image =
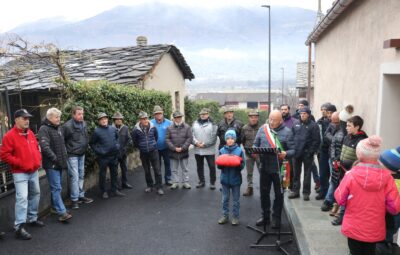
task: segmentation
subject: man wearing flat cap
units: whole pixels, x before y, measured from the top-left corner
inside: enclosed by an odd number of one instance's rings
[[[164,112],[161,106],[156,105],[153,110],[153,114],[154,118],[150,122],[154,125],[157,130],[158,136],[157,144],[157,148],[159,156],[160,170],[161,172],[161,159],[164,163],[164,180],[166,185],[171,186],[172,184],[172,180],[170,160],[170,151],[166,143],[166,136],[168,127],[173,123],[170,120],[164,117]]]
[[[312,167],[314,156],[318,151],[321,141],[319,127],[315,122],[311,120],[311,112],[308,107],[304,107],[299,110],[300,116],[300,123],[296,123],[292,128],[293,133],[294,137],[295,146],[294,165],[294,178],[292,190],[289,195],[290,200],[291,199],[300,197],[301,179],[300,181],[302,168],[303,164],[304,166],[303,196],[304,201],[309,201],[309,197],[311,192],[311,175]]]
[[[15,122],[15,126],[3,137],[2,144],[0,148],[0,157],[2,161],[10,165],[15,187],[16,202],[15,209],[15,221],[14,225],[15,231],[15,236],[17,239],[28,240],[32,238],[31,234],[26,231],[25,226],[27,224],[37,227],[43,227],[44,223],[38,220],[38,209],[40,197],[40,190],[38,170],[41,165],[42,156],[39,150],[39,146],[35,136],[29,128],[29,123],[32,116],[24,109],[19,109],[14,114]]]
[[[118,132],[116,128],[112,126],[108,125],[108,115],[104,113],[99,113],[97,117],[98,121],[98,127],[96,127],[89,143],[91,148],[95,153],[97,157],[97,161],[99,166],[99,179],[101,194],[103,199],[108,199],[109,197],[106,186],[106,178],[107,166],[110,170],[111,184],[111,195],[121,197],[126,196],[118,190],[118,183],[117,179],[118,175],[117,168],[118,170],[118,156],[120,145],[119,146]]]
[[[123,189],[131,189],[134,187],[128,183],[127,176],[128,167],[127,164],[127,154],[128,148],[132,145],[132,141],[129,129],[123,122],[124,117],[120,112],[116,112],[112,117],[113,121],[113,126],[117,129],[118,133],[120,148],[118,156],[118,161],[120,166],[121,172],[121,184],[120,188]]]
[[[193,124],[192,130],[193,134],[193,139],[194,151],[197,168],[197,172],[199,181],[195,188],[200,188],[205,187],[204,164],[204,159],[206,160],[209,168],[210,188],[211,190],[215,190],[216,175],[215,158],[216,151],[217,133],[217,127],[209,116],[209,109],[203,108],[199,114],[199,118]]]
[[[234,114],[234,110],[233,108],[228,106],[224,108],[224,119],[219,123],[217,132],[217,136],[218,136],[220,141],[219,148],[220,150],[226,144],[225,137],[225,133],[229,130],[234,130],[237,136],[236,144],[237,143],[239,147],[241,144],[241,130],[243,126],[243,123],[239,120],[235,119]]]
[[[252,147],[258,131],[260,127],[259,120],[259,112],[253,108],[248,114],[248,123],[243,127],[241,132],[242,138],[243,147],[248,148]],[[259,158],[253,155],[249,155],[246,151],[246,158],[247,180],[247,188],[243,195],[244,196],[253,196],[253,176],[254,166],[257,165],[257,169],[260,169],[260,162]]]
[[[164,195],[164,192],[162,188],[162,178],[160,169],[159,156],[157,146],[158,134],[157,130],[153,124],[149,121],[148,114],[142,111],[138,115],[139,121],[135,126],[131,134],[134,145],[139,149],[140,153],[140,157],[144,170],[147,187],[145,190],[146,193],[150,193],[155,188],[159,195]],[[154,181],[151,172],[151,166],[154,172]]]
[[[181,182],[184,189],[189,189],[192,187],[189,183],[189,173],[188,164],[189,152],[189,148],[192,142],[192,131],[190,126],[183,121],[183,114],[179,111],[175,111],[173,114],[173,124],[169,127],[167,131],[166,142],[170,151],[170,154],[172,166],[172,179],[173,183],[170,189],[176,189]],[[180,174],[179,168],[182,170]]]

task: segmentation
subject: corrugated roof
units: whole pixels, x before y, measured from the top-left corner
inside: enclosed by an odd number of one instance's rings
[[[126,85],[137,85],[154,67],[160,60],[164,54],[168,53],[172,56],[185,78],[190,80],[194,79],[194,75],[178,48],[172,45],[154,45],[127,47],[112,47],[79,51],[73,51],[67,50],[61,55],[65,56],[65,70],[68,77],[71,81],[90,80],[107,80],[116,83]],[[56,87],[54,80],[59,77],[59,71],[55,64],[49,64],[48,61],[34,61],[28,64],[22,64],[17,61],[11,61],[1,67],[3,72],[4,78],[0,79],[0,90],[4,90],[6,86],[10,90],[21,87],[22,90],[41,89],[46,89]],[[19,72],[15,72],[15,67],[25,71]]]

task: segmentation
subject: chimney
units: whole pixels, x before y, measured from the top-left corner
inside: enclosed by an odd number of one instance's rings
[[[137,46],[147,46],[147,37],[143,36],[139,36],[136,38]]]

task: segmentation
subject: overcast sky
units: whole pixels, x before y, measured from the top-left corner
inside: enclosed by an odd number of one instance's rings
[[[249,7],[258,7],[263,4],[293,6],[313,10],[317,10],[318,0],[157,0],[159,1],[151,0],[70,0],[66,1],[54,0],[17,0],[11,1],[7,0],[1,2],[0,9],[0,32],[5,32],[19,25],[42,19],[54,17],[64,17],[68,20],[80,20],[91,17],[104,11],[111,9],[116,6],[123,5],[130,6],[147,2],[163,2],[176,5],[210,8],[217,8],[230,5],[239,5]],[[331,5],[334,0],[322,0],[322,10],[324,14]]]

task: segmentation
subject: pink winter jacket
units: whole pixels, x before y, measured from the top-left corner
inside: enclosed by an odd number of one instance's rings
[[[342,232],[346,237],[365,242],[376,242],[384,240],[386,232],[385,221],[385,210],[392,214],[396,214],[400,212],[400,197],[393,178],[390,172],[382,167],[377,163],[359,163],[348,171],[335,192],[335,198],[338,203],[346,208],[342,226]]]

